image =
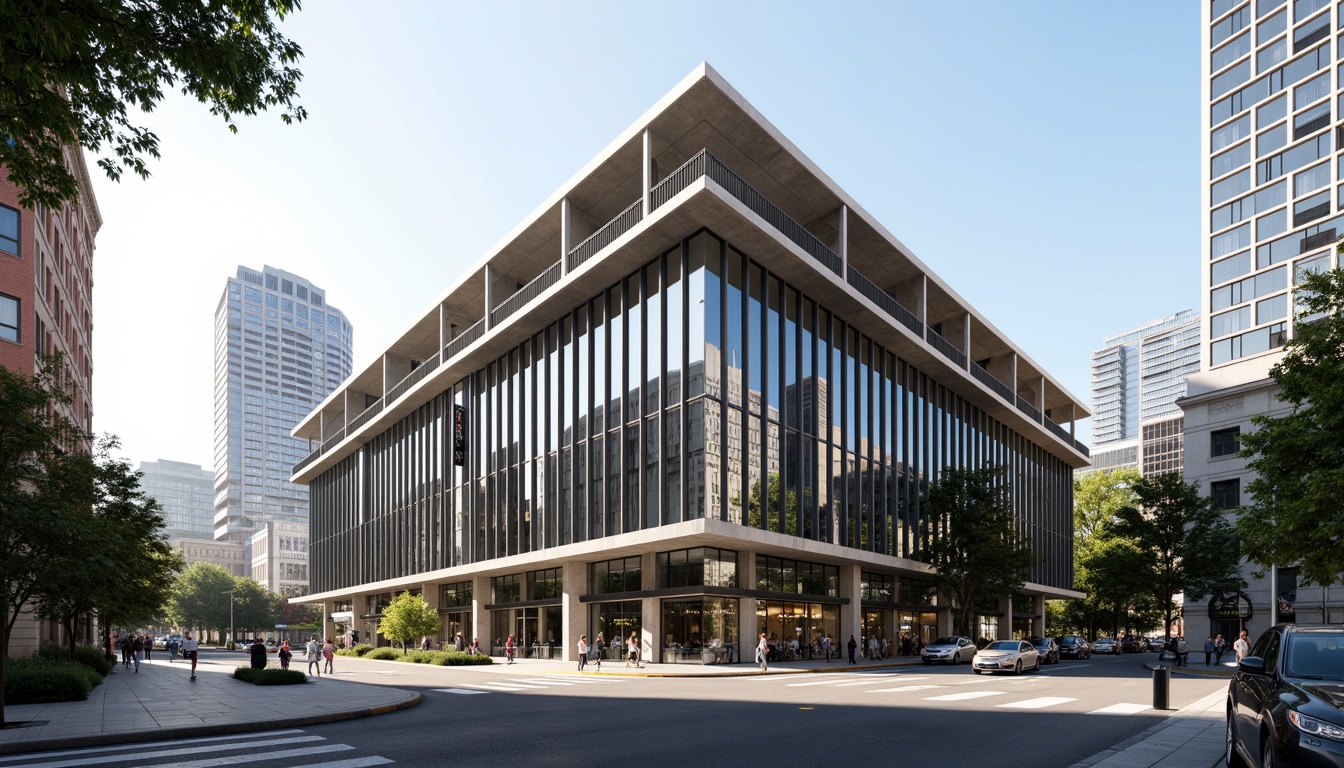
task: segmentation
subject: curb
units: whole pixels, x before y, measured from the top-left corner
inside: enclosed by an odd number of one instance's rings
[[[419,705],[423,700],[423,694],[407,690],[409,695],[401,701],[386,705],[291,718],[162,729],[153,729],[77,737],[34,740],[0,744],[0,755],[10,755],[58,749],[72,749],[218,735],[275,730],[336,722],[389,713]]]
[[[599,671],[589,672],[581,672],[574,670],[550,673],[554,675],[650,678],[712,679],[732,677],[757,677],[767,675],[793,675],[822,674],[860,670],[885,669],[897,669],[918,665],[918,661],[861,665],[848,665],[811,669],[774,668],[764,672],[750,665],[746,669],[712,673],[650,672],[626,672],[622,671],[606,672]]]

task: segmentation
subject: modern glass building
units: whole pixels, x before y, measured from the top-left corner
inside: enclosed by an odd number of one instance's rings
[[[239,266],[236,277],[229,279],[216,311],[215,342],[215,451],[213,532],[216,540],[245,544],[263,522],[308,524],[308,488],[289,482],[289,470],[307,451],[307,443],[288,434],[296,423],[351,373],[352,328],[341,311],[325,302],[325,292],[299,276],[267,266],[261,271]],[[274,581],[265,584],[270,591],[281,592],[281,583]],[[284,585],[288,593],[296,592],[293,584]]]
[[[1093,353],[1091,371],[1092,405],[1092,470],[1132,467],[1147,475],[1181,470],[1182,445],[1182,416],[1175,399],[1184,394],[1187,376],[1199,370],[1201,318],[1194,310],[1185,310],[1105,339],[1102,348]]]
[[[1238,453],[1238,434],[1251,429],[1254,415],[1276,416],[1288,412],[1268,371],[1282,356],[1281,347],[1293,332],[1294,288],[1305,274],[1338,266],[1334,246],[1344,230],[1341,146],[1344,136],[1339,123],[1344,94],[1336,62],[1344,44],[1340,34],[1344,8],[1328,0],[1202,0],[1202,58],[1203,156],[1208,165],[1208,180],[1202,186],[1205,238],[1202,256],[1201,293],[1205,319],[1201,373],[1189,378],[1187,395],[1179,401],[1185,417],[1185,478],[1197,482],[1230,516],[1244,501],[1242,491],[1253,477]],[[1242,575],[1250,585],[1240,594],[1219,596],[1211,603],[1186,603],[1186,633],[1251,631],[1252,636],[1280,619],[1338,623],[1344,620],[1344,591],[1298,586],[1290,563],[1257,578],[1249,566]]]
[[[163,534],[171,541],[182,539],[210,539],[214,531],[214,473],[196,464],[166,460],[140,462],[138,470],[141,474],[140,485],[145,494],[155,499],[161,507],[165,523]]]
[[[1072,597],[1072,470],[1088,461],[1071,428],[1088,411],[858,206],[709,67],[703,64],[504,239],[372,363],[360,369],[294,429],[313,449],[294,469],[293,481],[310,487],[312,602],[324,603],[333,634],[376,643],[375,624],[394,592],[416,590],[441,611],[445,642],[459,632],[494,648],[513,634],[529,654],[572,655],[578,635],[637,638],[645,654],[666,661],[734,660],[761,630],[778,642],[798,640],[803,655],[824,635],[930,638],[951,628],[949,609],[934,596],[923,555],[921,489],[950,466],[1003,466],[1022,535],[1038,558],[1023,594],[982,608],[981,630],[989,636],[1043,631],[1043,597]]]

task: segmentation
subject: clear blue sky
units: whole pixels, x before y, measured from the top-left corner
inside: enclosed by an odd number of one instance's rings
[[[311,0],[281,28],[304,47],[302,95],[310,120],[285,127],[274,114],[242,119],[238,136],[196,104],[174,95],[145,122],[160,135],[163,154],[150,181],[94,182],[105,223],[95,255],[95,430],[120,434],[127,457],[213,464],[213,316],[227,277],[240,265],[280,267],[311,279],[354,323],[356,366],[368,361],[472,263],[704,59],[710,63],[792,141],[973,305],[1079,397],[1088,400],[1089,355],[1108,336],[1199,303],[1199,10],[1195,2],[964,2],[388,3]]]

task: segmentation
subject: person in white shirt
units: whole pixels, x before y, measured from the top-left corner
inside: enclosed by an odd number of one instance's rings
[[[578,671],[582,671],[586,668],[588,649],[586,635],[582,635],[577,643],[578,661]]]
[[[320,651],[316,636],[312,636],[305,647],[308,664],[308,674],[312,676],[315,665],[317,671],[316,673],[320,678],[322,669]]]
[[[1247,639],[1247,633],[1244,629],[1240,634],[1238,638],[1233,644],[1234,651],[1235,651],[1238,663],[1245,657],[1249,655],[1250,649],[1249,643]]]
[[[766,638],[766,634],[762,631],[757,648],[757,660],[762,672],[767,672],[767,657],[769,646]]]
[[[196,669],[197,665],[199,644],[197,640],[193,638],[191,633],[187,631],[182,644],[182,650],[184,657],[190,660],[191,664],[191,680],[196,680]]]

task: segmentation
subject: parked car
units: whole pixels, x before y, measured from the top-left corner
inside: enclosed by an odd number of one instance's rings
[[[921,652],[921,658],[926,666],[935,662],[959,664],[965,661],[970,661],[975,655],[977,650],[974,641],[967,637],[961,636],[951,636],[940,638],[925,646]]]
[[[1120,646],[1114,638],[1106,637],[1096,639],[1092,644],[1092,651],[1098,654],[1118,654],[1120,651]]]
[[[1147,650],[1147,645],[1145,641],[1136,636],[1126,636],[1120,640],[1120,652],[1129,653],[1139,653]]]
[[[1344,765],[1344,712],[1340,709],[1344,686],[1344,628],[1339,626],[1317,627],[1278,625],[1267,630],[1254,642],[1249,655],[1241,659],[1228,688],[1226,719],[1225,758],[1227,766]]]
[[[1033,644],[1025,640],[999,640],[992,642],[976,654],[972,663],[973,671],[977,674],[998,672],[1002,671],[1020,674],[1024,668],[1039,672],[1041,657]]]
[[[1146,638],[1147,646],[1147,650],[1150,652],[1161,652],[1165,645],[1165,638],[1158,636],[1155,636]]]
[[[1080,660],[1089,658],[1092,652],[1092,645],[1084,637],[1075,635],[1067,635],[1056,638],[1057,643],[1061,657],[1075,658]]]
[[[1061,652],[1059,645],[1051,638],[1045,637],[1032,637],[1027,640],[1036,648],[1042,664],[1055,664],[1059,663]]]

